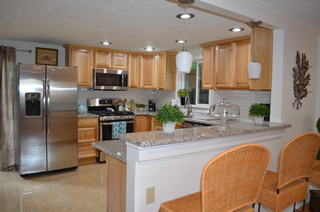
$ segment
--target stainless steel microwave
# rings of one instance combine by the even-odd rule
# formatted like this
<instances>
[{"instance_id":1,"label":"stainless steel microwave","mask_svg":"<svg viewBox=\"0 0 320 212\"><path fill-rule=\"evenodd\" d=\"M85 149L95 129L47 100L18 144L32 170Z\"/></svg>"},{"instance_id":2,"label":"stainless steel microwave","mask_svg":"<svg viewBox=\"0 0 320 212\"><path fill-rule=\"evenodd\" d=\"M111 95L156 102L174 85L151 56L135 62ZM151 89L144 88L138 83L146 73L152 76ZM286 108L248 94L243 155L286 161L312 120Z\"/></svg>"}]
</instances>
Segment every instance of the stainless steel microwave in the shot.
<instances>
[{"instance_id":1,"label":"stainless steel microwave","mask_svg":"<svg viewBox=\"0 0 320 212\"><path fill-rule=\"evenodd\" d=\"M96 90L110 90L119 91L128 90L128 71L122 70L118 70L99 68L94 68L93 71L93 89Z\"/></svg>"}]
</instances>

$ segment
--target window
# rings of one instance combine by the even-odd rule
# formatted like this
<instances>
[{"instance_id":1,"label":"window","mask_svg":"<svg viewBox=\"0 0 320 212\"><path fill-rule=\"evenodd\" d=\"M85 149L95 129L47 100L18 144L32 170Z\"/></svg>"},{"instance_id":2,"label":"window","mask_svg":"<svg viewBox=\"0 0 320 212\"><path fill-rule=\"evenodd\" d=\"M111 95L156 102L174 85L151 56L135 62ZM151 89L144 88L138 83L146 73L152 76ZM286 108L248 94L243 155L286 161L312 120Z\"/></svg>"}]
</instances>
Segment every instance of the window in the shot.
<instances>
[{"instance_id":1,"label":"window","mask_svg":"<svg viewBox=\"0 0 320 212\"><path fill-rule=\"evenodd\" d=\"M179 74L179 79L180 77L179 83L179 88L185 88L190 91L189 98L190 96L190 104L197 106L207 106L210 104L209 99L209 90L205 90L201 89L202 79L202 61L200 62L193 62L190 73L188 74Z\"/></svg>"}]
</instances>

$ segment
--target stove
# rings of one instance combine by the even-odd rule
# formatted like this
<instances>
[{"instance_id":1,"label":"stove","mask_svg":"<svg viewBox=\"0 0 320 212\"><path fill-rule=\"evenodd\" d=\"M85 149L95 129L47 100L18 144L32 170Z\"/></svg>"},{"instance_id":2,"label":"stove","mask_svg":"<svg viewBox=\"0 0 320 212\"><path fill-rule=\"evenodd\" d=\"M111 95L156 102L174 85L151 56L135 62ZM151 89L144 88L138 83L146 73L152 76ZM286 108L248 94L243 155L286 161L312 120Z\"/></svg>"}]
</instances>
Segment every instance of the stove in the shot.
<instances>
[{"instance_id":1,"label":"stove","mask_svg":"<svg viewBox=\"0 0 320 212\"><path fill-rule=\"evenodd\" d=\"M88 112L90 113L99 115L99 141L112 140L117 140L118 138L112 138L113 122L126 122L126 133L130 133L134 132L134 124L135 114L131 111L119 111L119 107L116 107L117 103L121 103L121 99L113 99L98 98L94 99L88 99ZM101 163L101 162L105 162L105 154L99 151L97 161Z\"/></svg>"},{"instance_id":2,"label":"stove","mask_svg":"<svg viewBox=\"0 0 320 212\"><path fill-rule=\"evenodd\" d=\"M125 120L134 120L135 118L135 114L131 111L117 111L117 109L116 104L122 100L120 99L107 99L97 98L95 99L88 99L88 112L90 113L99 115L99 120L102 121L115 121L120 120L118 121Z\"/></svg>"}]
</instances>

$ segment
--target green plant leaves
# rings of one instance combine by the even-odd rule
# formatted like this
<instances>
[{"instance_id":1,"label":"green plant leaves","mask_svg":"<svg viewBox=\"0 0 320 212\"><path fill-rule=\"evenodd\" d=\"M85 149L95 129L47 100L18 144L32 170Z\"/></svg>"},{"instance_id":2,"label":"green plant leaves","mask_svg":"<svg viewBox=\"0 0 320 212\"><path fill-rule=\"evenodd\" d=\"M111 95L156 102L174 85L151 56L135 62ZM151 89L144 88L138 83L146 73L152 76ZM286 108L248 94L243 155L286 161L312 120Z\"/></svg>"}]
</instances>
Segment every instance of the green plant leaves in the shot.
<instances>
[{"instance_id":1,"label":"green plant leaves","mask_svg":"<svg viewBox=\"0 0 320 212\"><path fill-rule=\"evenodd\" d=\"M249 109L249 115L252 116L261 116L268 117L270 116L270 112L269 108L265 105L257 104L259 103L255 103L251 105Z\"/></svg>"},{"instance_id":2,"label":"green plant leaves","mask_svg":"<svg viewBox=\"0 0 320 212\"><path fill-rule=\"evenodd\" d=\"M183 121L183 116L184 114L177 105L172 106L171 102L170 104L166 104L161 107L160 110L157 110L156 120L161 123L175 122L176 121L182 123Z\"/></svg>"}]
</instances>

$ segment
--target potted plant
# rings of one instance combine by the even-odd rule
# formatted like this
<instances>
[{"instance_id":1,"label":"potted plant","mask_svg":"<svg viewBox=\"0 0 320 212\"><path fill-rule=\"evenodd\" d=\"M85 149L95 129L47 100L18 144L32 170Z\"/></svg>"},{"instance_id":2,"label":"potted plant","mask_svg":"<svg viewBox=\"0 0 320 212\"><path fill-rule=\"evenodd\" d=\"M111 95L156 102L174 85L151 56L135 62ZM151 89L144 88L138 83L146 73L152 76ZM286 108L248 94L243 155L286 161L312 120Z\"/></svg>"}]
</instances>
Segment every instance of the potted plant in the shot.
<instances>
[{"instance_id":1,"label":"potted plant","mask_svg":"<svg viewBox=\"0 0 320 212\"><path fill-rule=\"evenodd\" d=\"M181 105L185 105L185 96L186 98L189 94L189 91L188 90L184 88L185 89L180 89L177 91L177 95L179 96L181 101Z\"/></svg>"},{"instance_id":2,"label":"potted plant","mask_svg":"<svg viewBox=\"0 0 320 212\"><path fill-rule=\"evenodd\" d=\"M168 104L166 104L161 107L160 110L157 110L156 120L160 123L164 124L163 125L163 128L164 134L173 134L175 129L176 122L178 122L182 123L183 121L183 116L184 114L177 105L172 105L172 103Z\"/></svg>"},{"instance_id":3,"label":"potted plant","mask_svg":"<svg viewBox=\"0 0 320 212\"><path fill-rule=\"evenodd\" d=\"M316 126L318 133L320 133L320 117L317 121ZM319 149L316 159L316 160L320 160L320 149Z\"/></svg>"},{"instance_id":4,"label":"potted plant","mask_svg":"<svg viewBox=\"0 0 320 212\"><path fill-rule=\"evenodd\" d=\"M262 125L263 123L264 117L269 117L270 113L268 106L256 103L255 103L251 105L249 109L249 115L254 117L254 121L256 125Z\"/></svg>"},{"instance_id":5,"label":"potted plant","mask_svg":"<svg viewBox=\"0 0 320 212\"><path fill-rule=\"evenodd\" d=\"M136 103L137 110L140 112L142 112L146 106L145 104L140 104Z\"/></svg>"}]
</instances>

